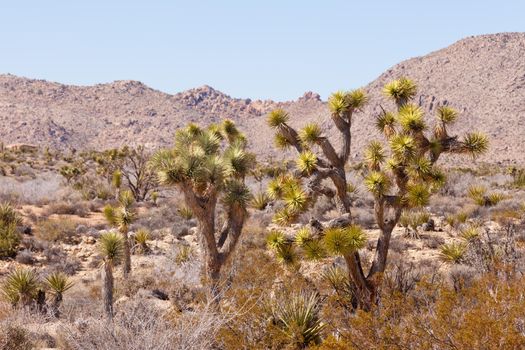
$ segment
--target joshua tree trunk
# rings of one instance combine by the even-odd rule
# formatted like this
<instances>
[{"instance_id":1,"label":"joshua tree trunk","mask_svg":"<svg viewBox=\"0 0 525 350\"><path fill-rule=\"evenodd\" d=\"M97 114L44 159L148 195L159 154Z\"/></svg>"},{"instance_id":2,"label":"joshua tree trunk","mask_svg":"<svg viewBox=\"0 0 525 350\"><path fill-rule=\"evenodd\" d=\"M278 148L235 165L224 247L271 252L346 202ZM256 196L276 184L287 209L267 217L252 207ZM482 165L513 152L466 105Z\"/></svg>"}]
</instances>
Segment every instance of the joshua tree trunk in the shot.
<instances>
[{"instance_id":1,"label":"joshua tree trunk","mask_svg":"<svg viewBox=\"0 0 525 350\"><path fill-rule=\"evenodd\" d=\"M123 249L124 253L123 266L123 272L124 278L127 278L131 272L131 252L130 245L127 228L121 230L121 232L123 239Z\"/></svg>"},{"instance_id":2,"label":"joshua tree trunk","mask_svg":"<svg viewBox=\"0 0 525 350\"><path fill-rule=\"evenodd\" d=\"M111 262L108 261L104 263L103 276L102 275L103 284L103 297L104 309L107 317L110 321L113 317L113 290L114 286L113 271L113 266Z\"/></svg>"}]
</instances>

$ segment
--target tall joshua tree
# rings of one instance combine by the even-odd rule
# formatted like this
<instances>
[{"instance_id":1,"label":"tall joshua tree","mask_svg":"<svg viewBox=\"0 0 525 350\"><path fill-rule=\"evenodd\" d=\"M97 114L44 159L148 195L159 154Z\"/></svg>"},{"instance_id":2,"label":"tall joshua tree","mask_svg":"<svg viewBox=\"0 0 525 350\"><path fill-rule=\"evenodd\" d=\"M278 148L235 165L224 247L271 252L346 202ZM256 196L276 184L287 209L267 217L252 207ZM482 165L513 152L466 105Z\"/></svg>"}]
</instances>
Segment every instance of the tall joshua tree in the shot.
<instances>
[{"instance_id":1,"label":"tall joshua tree","mask_svg":"<svg viewBox=\"0 0 525 350\"><path fill-rule=\"evenodd\" d=\"M276 147L285 148L293 147L299 154L297 161L297 173L292 176L282 176L271 182L269 190L271 197L284 200L286 206L276 214L276 221L280 223L292 222L303 211L320 195L324 195L330 198L335 198L340 214L350 214L351 208L351 202L347 191L348 185L346 177L345 166L349 161L351 146L351 130L353 114L361 109L367 103L367 97L362 89L346 92L337 92L331 95L328 103L330 110L330 116L342 139L341 147L337 150L327 137L323 134L320 126L315 123L309 124L299 131L296 130L288 124L289 116L284 110L278 109L271 112L268 117L268 125L276 130L275 139ZM322 184L324 179L330 179L334 186L335 190ZM308 179L302 187L298 178Z\"/></svg>"},{"instance_id":2,"label":"tall joshua tree","mask_svg":"<svg viewBox=\"0 0 525 350\"><path fill-rule=\"evenodd\" d=\"M298 232L294 240L287 239L282 233L274 232L269 236L269 246L273 248L281 259L288 262L295 262L294 246L300 246L306 257L318 259L330 254L343 256L346 262L350 279L356 285L358 307L369 309L377 299L377 291L387 264L388 251L392 232L399 220L404 209L427 205L431 195L445 182L445 175L434 165L443 153L468 154L475 157L485 152L488 146L488 140L484 135L477 133L469 133L461 140L456 136L450 136L447 129L457 120L458 112L447 106L441 106L437 111L437 119L433 129L429 131L422 109L411 102L416 94L416 86L410 79L402 78L385 85L384 94L394 101L397 108L395 112L383 111L376 119L376 125L379 131L385 135L388 152L379 141L372 141L365 150L365 158L367 165L365 184L374 197L374 213L376 222L380 230L372 263L368 273L364 272L358 250L366 243L366 236L362 230L346 218L333 220L325 226L315 220Z\"/></svg>"},{"instance_id":3,"label":"tall joshua tree","mask_svg":"<svg viewBox=\"0 0 525 350\"><path fill-rule=\"evenodd\" d=\"M108 232L100 236L99 248L103 259L103 271L102 275L103 287L103 300L105 313L110 321L113 317L113 299L114 281L113 270L115 265L119 263L123 255L123 251L124 243L122 237L118 234L114 232Z\"/></svg>"},{"instance_id":4,"label":"tall joshua tree","mask_svg":"<svg viewBox=\"0 0 525 350\"><path fill-rule=\"evenodd\" d=\"M246 139L231 121L227 120L220 125L213 125L205 129L193 124L176 132L174 148L163 150L154 155L152 162L161 183L177 187L184 196L186 204L193 212L197 220L205 257L206 272L211 284L212 293L216 295L222 267L235 249L248 214L246 208L251 196L244 180L246 175L255 162L254 156L246 151ZM224 209L224 223L221 228L217 227L217 214L220 203Z\"/></svg>"},{"instance_id":5,"label":"tall joshua tree","mask_svg":"<svg viewBox=\"0 0 525 350\"><path fill-rule=\"evenodd\" d=\"M108 205L104 207L104 215L109 224L117 228L122 236L123 240L123 273L125 278L127 278L131 271L131 252L129 239L128 235L129 227L136 219L136 212L134 208L134 197L130 190L120 192L119 201L119 206L115 207Z\"/></svg>"}]
</instances>

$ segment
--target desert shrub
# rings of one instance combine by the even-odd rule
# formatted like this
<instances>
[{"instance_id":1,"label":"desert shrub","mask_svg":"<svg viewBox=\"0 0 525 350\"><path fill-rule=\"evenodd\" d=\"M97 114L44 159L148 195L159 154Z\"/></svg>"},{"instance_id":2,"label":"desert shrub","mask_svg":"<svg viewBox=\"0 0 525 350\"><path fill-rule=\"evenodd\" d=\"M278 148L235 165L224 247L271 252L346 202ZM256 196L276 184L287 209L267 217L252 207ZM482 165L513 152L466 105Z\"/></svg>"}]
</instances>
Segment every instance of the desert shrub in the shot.
<instances>
[{"instance_id":1,"label":"desert shrub","mask_svg":"<svg viewBox=\"0 0 525 350\"><path fill-rule=\"evenodd\" d=\"M62 348L74 350L94 349L107 350L151 349L160 350L171 350L184 349L190 350L211 349L215 344L215 335L224 324L227 318L215 313L208 306L185 314L172 314L169 318L143 300L133 299L121 306L123 306L116 314L112 323L96 318L88 317L79 319L79 322L66 324L61 328L59 336L60 340L58 345Z\"/></svg>"},{"instance_id":2,"label":"desert shrub","mask_svg":"<svg viewBox=\"0 0 525 350\"><path fill-rule=\"evenodd\" d=\"M0 350L32 350L34 345L31 339L29 331L23 327L17 324L7 324L0 328Z\"/></svg>"},{"instance_id":3,"label":"desert shrub","mask_svg":"<svg viewBox=\"0 0 525 350\"><path fill-rule=\"evenodd\" d=\"M150 249L147 243L151 238L151 234L150 231L144 228L139 228L135 233L133 237L135 243L134 250L136 252L141 254L145 254L149 252L151 250Z\"/></svg>"},{"instance_id":4,"label":"desert shrub","mask_svg":"<svg viewBox=\"0 0 525 350\"><path fill-rule=\"evenodd\" d=\"M34 259L33 254L29 249L26 249L19 251L16 256L16 261L21 264L31 265L34 263Z\"/></svg>"},{"instance_id":5,"label":"desert shrub","mask_svg":"<svg viewBox=\"0 0 525 350\"><path fill-rule=\"evenodd\" d=\"M46 207L45 214L47 216L55 214L62 215L76 215L82 217L87 217L90 212L89 206L84 203L80 202L75 202L75 203L63 201L58 201L60 202L55 202Z\"/></svg>"},{"instance_id":6,"label":"desert shrub","mask_svg":"<svg viewBox=\"0 0 525 350\"><path fill-rule=\"evenodd\" d=\"M37 223L35 230L35 236L40 239L49 242L59 242L57 241L71 242L74 237L76 237L76 228L77 224L73 220L66 218L60 218L58 219L46 219L41 221Z\"/></svg>"},{"instance_id":7,"label":"desert shrub","mask_svg":"<svg viewBox=\"0 0 525 350\"><path fill-rule=\"evenodd\" d=\"M399 220L400 225L405 228L405 237L414 238L421 238L418 231L418 227L426 223L430 220L430 215L428 212L420 210L414 211L410 210L403 211Z\"/></svg>"}]
</instances>

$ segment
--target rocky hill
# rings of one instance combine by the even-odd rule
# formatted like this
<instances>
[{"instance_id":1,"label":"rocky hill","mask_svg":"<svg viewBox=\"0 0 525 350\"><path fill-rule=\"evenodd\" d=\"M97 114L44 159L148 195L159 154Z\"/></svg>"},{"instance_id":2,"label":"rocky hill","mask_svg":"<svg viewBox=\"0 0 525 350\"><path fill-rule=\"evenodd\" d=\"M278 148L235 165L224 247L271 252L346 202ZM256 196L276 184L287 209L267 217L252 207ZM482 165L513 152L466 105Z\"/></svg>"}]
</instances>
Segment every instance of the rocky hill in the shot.
<instances>
[{"instance_id":1,"label":"rocky hill","mask_svg":"<svg viewBox=\"0 0 525 350\"><path fill-rule=\"evenodd\" d=\"M32 143L56 148L99 149L127 144L146 144L152 147L169 145L176 129L190 122L211 123L227 118L234 119L248 135L253 149L264 155L275 155L272 145L272 133L265 124L265 113L277 107L286 108L292 116L292 124L301 125L309 121L319 121L330 135L333 131L327 116L326 104L318 95L309 91L296 101L279 102L232 98L208 86L201 87L172 95L152 89L137 81L120 81L92 86L73 86L0 74L0 139L5 143ZM402 76L410 77L420 86L417 100L429 113L429 119L438 105L446 103L455 107L461 112L462 118L453 130L460 133L474 128L485 132L491 137L491 151L481 160L493 162L525 162L525 144L522 140L525 133L525 42L525 33L502 33L465 38L444 49L399 63L365 87L370 93L370 105L356 116L353 128L354 157L360 157L360 146L378 136L373 127L373 116L379 112L380 106L389 107L381 95L382 86L389 80Z\"/></svg>"}]
</instances>

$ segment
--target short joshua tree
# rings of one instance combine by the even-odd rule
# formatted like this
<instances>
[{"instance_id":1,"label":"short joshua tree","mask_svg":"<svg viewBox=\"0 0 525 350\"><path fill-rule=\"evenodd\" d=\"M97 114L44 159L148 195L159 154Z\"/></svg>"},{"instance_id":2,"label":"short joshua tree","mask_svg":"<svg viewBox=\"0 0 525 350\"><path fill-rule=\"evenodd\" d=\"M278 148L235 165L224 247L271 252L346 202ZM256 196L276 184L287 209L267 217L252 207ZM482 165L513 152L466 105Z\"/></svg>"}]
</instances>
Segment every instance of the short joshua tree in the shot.
<instances>
[{"instance_id":1,"label":"short joshua tree","mask_svg":"<svg viewBox=\"0 0 525 350\"><path fill-rule=\"evenodd\" d=\"M104 209L104 214L108 222L119 230L123 239L123 272L125 278L131 273L131 249L128 235L129 227L136 219L136 212L134 208L134 197L130 191L121 191L119 198L119 207L114 207L107 205Z\"/></svg>"},{"instance_id":2,"label":"short joshua tree","mask_svg":"<svg viewBox=\"0 0 525 350\"><path fill-rule=\"evenodd\" d=\"M102 273L103 289L103 302L106 315L109 319L113 319L113 302L114 280L113 272L115 265L119 263L123 256L124 244L122 237L118 234L114 232L109 232L101 235L99 245L100 252L103 258L103 269Z\"/></svg>"},{"instance_id":3,"label":"short joshua tree","mask_svg":"<svg viewBox=\"0 0 525 350\"><path fill-rule=\"evenodd\" d=\"M154 155L152 162L162 184L176 186L182 193L188 206L197 220L205 257L206 274L211 284L212 295L217 296L221 269L228 260L238 243L248 213L246 208L251 198L250 192L245 184L245 178L255 161L254 156L246 151L246 139L231 121L227 120L220 125L213 125L203 128L193 124L176 132L174 148L161 151ZM224 209L223 227L217 227L217 216L220 205Z\"/></svg>"},{"instance_id":4,"label":"short joshua tree","mask_svg":"<svg viewBox=\"0 0 525 350\"><path fill-rule=\"evenodd\" d=\"M330 254L343 256L346 262L350 280L354 283L358 302L357 308L369 309L377 300L377 291L381 284L386 265L392 231L399 221L402 211L427 205L431 195L440 188L445 181L445 176L435 164L443 153L467 154L475 157L487 151L488 143L486 136L478 133L469 133L462 139L449 135L449 128L456 121L458 114L455 110L447 106L437 108L436 123L430 132L422 109L411 102L416 94L416 86L410 79L402 78L386 85L384 93L397 107L395 112L384 111L376 117L376 125L379 131L385 135L386 143L372 141L365 151L365 159L367 166L365 177L365 185L374 197L374 210L375 220L380 230L371 266L367 274L363 269L359 252L366 242L366 235L360 227L354 225L348 215L335 219L324 225L315 219L299 231L293 241L279 232L273 232L269 237L269 244L283 261L296 262L294 246L300 246L306 257L320 259ZM311 166L298 168L308 175L306 185L292 176L283 177L281 182L285 186L270 188L271 193L279 193L275 197L284 199L285 207L296 208L297 213L304 212L309 206L296 203L307 203L315 199L314 191L309 188L319 169L318 161L313 161ZM352 94L339 94L332 95L329 103L334 121L334 112L345 113L352 104ZM306 137L307 132L293 134L283 121L276 122L275 113L269 117L272 124L292 135L289 144L305 144L308 139L318 139L318 137ZM331 154L330 147L320 145L326 156ZM322 187L314 187L326 193L331 193ZM306 153L302 148L298 148L302 156ZM299 158L298 164L306 163ZM310 155L306 158L318 159ZM284 138L278 135L278 140ZM284 112L277 112L282 116ZM295 196L299 192L302 196ZM364 97L357 99L363 101Z\"/></svg>"}]
</instances>

